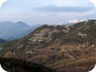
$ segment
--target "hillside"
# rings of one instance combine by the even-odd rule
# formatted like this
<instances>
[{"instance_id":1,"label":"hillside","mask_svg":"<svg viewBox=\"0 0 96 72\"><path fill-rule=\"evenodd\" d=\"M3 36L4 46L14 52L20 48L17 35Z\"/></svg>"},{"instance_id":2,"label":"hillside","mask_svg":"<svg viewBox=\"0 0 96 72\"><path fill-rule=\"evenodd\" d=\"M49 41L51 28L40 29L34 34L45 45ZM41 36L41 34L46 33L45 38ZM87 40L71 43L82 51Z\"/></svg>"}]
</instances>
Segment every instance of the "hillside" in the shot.
<instances>
[{"instance_id":1,"label":"hillside","mask_svg":"<svg viewBox=\"0 0 96 72\"><path fill-rule=\"evenodd\" d=\"M6 43L8 42L2 39L0 39L0 52L2 50L5 43Z\"/></svg>"},{"instance_id":2,"label":"hillside","mask_svg":"<svg viewBox=\"0 0 96 72\"><path fill-rule=\"evenodd\" d=\"M67 26L68 25L60 25L54 26L44 25L36 29L31 33L28 35L22 38L15 40L9 42L4 45L4 49L1 51L0 52L0 57L2 60L2 57L8 59L12 59L25 60L25 61L34 63L42 65L48 68L57 72L87 72L93 68L96 61L96 32L96 20L90 20L81 22L71 25ZM32 71L27 71L30 72ZM25 72L27 72L26 70Z\"/></svg>"}]
</instances>

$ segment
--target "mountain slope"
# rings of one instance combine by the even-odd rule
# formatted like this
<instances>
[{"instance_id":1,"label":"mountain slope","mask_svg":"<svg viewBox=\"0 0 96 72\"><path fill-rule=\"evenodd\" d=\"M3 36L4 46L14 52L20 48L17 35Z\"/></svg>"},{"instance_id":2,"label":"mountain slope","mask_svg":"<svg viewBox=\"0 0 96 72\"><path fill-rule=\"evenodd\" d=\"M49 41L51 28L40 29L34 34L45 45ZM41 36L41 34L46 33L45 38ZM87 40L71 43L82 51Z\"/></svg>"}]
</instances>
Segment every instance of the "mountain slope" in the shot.
<instances>
[{"instance_id":1,"label":"mountain slope","mask_svg":"<svg viewBox=\"0 0 96 72\"><path fill-rule=\"evenodd\" d=\"M7 41L6 41L2 39L0 39L0 52L2 50L4 45Z\"/></svg>"},{"instance_id":2,"label":"mountain slope","mask_svg":"<svg viewBox=\"0 0 96 72\"><path fill-rule=\"evenodd\" d=\"M5 44L4 48L1 52L0 50L0 57L7 58L12 58L29 61L30 62L43 65L44 66L49 68L58 72L81 72L82 69L82 72L87 72L93 68L96 61L96 32L96 20L87 20L89 21L80 22L73 25L68 26L64 25L51 26L45 25L42 26L34 30L33 32L26 36L22 38L15 40L9 42Z\"/></svg>"}]
</instances>

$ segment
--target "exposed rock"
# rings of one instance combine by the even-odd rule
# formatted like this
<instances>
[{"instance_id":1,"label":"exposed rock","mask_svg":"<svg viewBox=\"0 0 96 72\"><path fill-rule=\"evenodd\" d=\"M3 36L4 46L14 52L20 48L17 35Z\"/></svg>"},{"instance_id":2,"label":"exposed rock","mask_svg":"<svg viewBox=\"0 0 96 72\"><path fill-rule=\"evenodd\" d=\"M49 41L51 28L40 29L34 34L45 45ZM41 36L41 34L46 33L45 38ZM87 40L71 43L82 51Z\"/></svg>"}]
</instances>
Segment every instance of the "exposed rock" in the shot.
<instances>
[{"instance_id":1,"label":"exposed rock","mask_svg":"<svg viewBox=\"0 0 96 72\"><path fill-rule=\"evenodd\" d=\"M70 32L70 26L64 26L63 32L66 33Z\"/></svg>"},{"instance_id":2,"label":"exposed rock","mask_svg":"<svg viewBox=\"0 0 96 72\"><path fill-rule=\"evenodd\" d=\"M84 34L80 32L77 34L82 37L82 38L87 36L87 34Z\"/></svg>"}]
</instances>

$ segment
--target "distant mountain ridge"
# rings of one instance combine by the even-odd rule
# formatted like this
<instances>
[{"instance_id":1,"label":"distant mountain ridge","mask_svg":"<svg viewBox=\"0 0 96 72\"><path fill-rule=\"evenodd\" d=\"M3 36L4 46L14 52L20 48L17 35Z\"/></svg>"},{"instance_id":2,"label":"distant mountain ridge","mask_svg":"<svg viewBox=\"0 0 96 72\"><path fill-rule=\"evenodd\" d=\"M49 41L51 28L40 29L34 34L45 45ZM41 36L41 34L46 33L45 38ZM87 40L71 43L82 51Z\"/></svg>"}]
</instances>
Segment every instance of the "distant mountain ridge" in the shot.
<instances>
[{"instance_id":1,"label":"distant mountain ridge","mask_svg":"<svg viewBox=\"0 0 96 72\"><path fill-rule=\"evenodd\" d=\"M8 21L2 21L4 22L0 22L0 37L1 39L10 40L17 39L22 37L30 33L30 31L31 33L34 28L35 30L35 26L33 27L32 27L29 25L21 21L19 21L15 23Z\"/></svg>"}]
</instances>

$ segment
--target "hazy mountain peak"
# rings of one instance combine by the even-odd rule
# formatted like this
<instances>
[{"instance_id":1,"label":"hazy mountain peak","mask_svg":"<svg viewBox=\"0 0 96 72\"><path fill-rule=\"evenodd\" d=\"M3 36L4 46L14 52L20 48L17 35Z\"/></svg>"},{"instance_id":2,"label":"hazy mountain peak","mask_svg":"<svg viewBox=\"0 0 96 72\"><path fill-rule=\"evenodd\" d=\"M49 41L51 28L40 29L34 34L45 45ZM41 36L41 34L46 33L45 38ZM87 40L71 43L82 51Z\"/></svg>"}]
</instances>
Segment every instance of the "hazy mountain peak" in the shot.
<instances>
[{"instance_id":1,"label":"hazy mountain peak","mask_svg":"<svg viewBox=\"0 0 96 72\"><path fill-rule=\"evenodd\" d=\"M16 22L16 23L9 21L2 21L4 22L0 22L0 38L5 39L10 39L8 40L12 39L16 39L26 35L27 34L31 31L32 31L31 27L27 24L21 21Z\"/></svg>"},{"instance_id":2,"label":"hazy mountain peak","mask_svg":"<svg viewBox=\"0 0 96 72\"><path fill-rule=\"evenodd\" d=\"M24 26L23 27L25 26L26 27L31 27L29 25L22 21L19 21L14 24L21 26L20 27Z\"/></svg>"}]
</instances>

